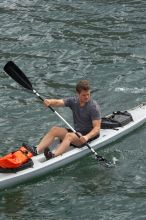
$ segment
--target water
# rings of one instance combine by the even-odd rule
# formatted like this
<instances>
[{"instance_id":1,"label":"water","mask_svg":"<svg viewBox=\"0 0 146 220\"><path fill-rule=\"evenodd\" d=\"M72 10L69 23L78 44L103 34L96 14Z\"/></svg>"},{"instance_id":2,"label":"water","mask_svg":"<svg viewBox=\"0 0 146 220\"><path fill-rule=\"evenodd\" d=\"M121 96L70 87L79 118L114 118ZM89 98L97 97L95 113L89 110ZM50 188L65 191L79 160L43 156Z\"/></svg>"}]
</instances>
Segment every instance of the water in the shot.
<instances>
[{"instance_id":1,"label":"water","mask_svg":"<svg viewBox=\"0 0 146 220\"><path fill-rule=\"evenodd\" d=\"M98 100L102 110L102 114L105 115L117 110L128 109L146 100L145 76L146 52L146 40L145 36L146 18L145 12L146 1L142 0L108 0L80 0L76 1L68 0L53 1L43 0L1 0L0 5L0 130L1 155L15 149L25 141L36 144L43 135L52 125L64 125L53 113L45 109L42 104L35 96L18 85L4 73L3 68L8 60L13 60L25 73L31 81L34 87L44 97L60 98L73 95L76 82L81 79L89 79L93 89L93 97ZM141 220L146 219L146 150L145 146L146 138L146 124L132 133L100 150L100 154L110 160L114 155L120 160L114 169L107 169L98 165L91 155L55 171L44 177L0 193L0 219L36 219L67 220L71 219L130 220ZM72 123L69 110L59 109L59 113L70 123Z\"/></svg>"}]
</instances>

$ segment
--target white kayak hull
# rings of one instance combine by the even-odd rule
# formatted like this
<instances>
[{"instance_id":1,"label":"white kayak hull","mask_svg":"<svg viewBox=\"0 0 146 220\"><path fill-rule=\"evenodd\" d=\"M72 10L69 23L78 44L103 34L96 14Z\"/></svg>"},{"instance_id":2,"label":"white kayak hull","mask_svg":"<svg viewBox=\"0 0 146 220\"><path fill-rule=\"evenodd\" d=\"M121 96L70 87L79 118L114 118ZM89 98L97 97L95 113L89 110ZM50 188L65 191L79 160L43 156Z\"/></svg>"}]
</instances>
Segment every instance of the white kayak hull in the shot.
<instances>
[{"instance_id":1,"label":"white kayak hull","mask_svg":"<svg viewBox=\"0 0 146 220\"><path fill-rule=\"evenodd\" d=\"M13 186L41 176L46 174L53 170L63 166L84 156L90 153L90 151L87 146L80 148L72 148L67 152L62 155L47 161L46 162L45 158L43 154L41 154L32 158L34 164L32 168L28 168L24 170L20 171L16 173L0 173L0 190L4 189L9 188ZM99 138L89 143L91 147L95 149L96 150L101 148L109 144L125 135L144 124L146 120L146 103L144 103L132 109L128 110L129 114L130 112L133 118L133 121L126 125L115 130L113 129L101 129L101 134ZM52 148L56 145L58 141L56 139L56 142Z\"/></svg>"}]
</instances>

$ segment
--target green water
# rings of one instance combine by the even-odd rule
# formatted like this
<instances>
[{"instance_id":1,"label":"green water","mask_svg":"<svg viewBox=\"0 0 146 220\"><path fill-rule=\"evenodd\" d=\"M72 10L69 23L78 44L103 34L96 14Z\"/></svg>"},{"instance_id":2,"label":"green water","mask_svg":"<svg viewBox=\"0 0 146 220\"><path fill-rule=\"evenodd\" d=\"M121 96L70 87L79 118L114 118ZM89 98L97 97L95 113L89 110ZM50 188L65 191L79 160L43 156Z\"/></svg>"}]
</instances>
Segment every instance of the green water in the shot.
<instances>
[{"instance_id":1,"label":"green water","mask_svg":"<svg viewBox=\"0 0 146 220\"><path fill-rule=\"evenodd\" d=\"M114 111L128 109L137 105L146 100L145 76L146 66L146 15L145 11L146 5L145 0L74 0L60 0L56 1L42 0L1 0L0 5L0 146L0 154L2 155L19 147L23 141L36 145L40 139L51 126L64 124L53 113L46 109L35 96L18 85L4 73L3 68L8 60L13 60L25 73L31 81L34 87L44 97L60 98L73 95L76 82L81 79L89 79L93 89L93 98L98 100L104 116ZM109 159L115 156L119 159L117 166L112 169L107 169L98 165L94 158L90 155L55 171L44 177L8 190L0 192L0 219L30 219L38 220L43 219L56 220L77 220L81 219L88 220L142 220L146 219L146 124L132 133L103 149L99 153ZM56 109L72 125L71 113L65 109Z\"/></svg>"}]
</instances>

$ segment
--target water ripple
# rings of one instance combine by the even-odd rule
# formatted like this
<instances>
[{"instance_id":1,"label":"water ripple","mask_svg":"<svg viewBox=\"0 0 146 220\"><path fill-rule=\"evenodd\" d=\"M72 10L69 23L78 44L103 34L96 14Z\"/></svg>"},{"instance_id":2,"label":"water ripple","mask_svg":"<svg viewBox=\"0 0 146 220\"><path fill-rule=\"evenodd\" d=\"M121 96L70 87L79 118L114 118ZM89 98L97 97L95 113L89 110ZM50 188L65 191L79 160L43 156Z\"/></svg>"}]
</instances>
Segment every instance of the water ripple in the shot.
<instances>
[{"instance_id":1,"label":"water ripple","mask_svg":"<svg viewBox=\"0 0 146 220\"><path fill-rule=\"evenodd\" d=\"M84 78L90 80L93 88L93 96L101 106L103 115L108 114L114 111L132 107L145 100L145 66L146 60L145 37L146 16L145 12L146 4L145 0L116 0L90 0L75 1L69 0L50 1L44 0L3 0L0 4L0 118L0 132L1 155L20 146L21 142L28 141L35 145L48 129L55 124L62 125L59 119L51 112L46 110L40 101L34 95L22 88L4 73L3 67L8 60L13 60L24 72L28 76L34 87L44 97L61 97L73 95L76 82ZM8 191L1 193L2 198L0 203L1 219L18 218L28 219L30 217L36 219L62 219L131 219L137 220L145 218L145 138L146 128L144 126L132 134L109 146L101 153L110 158L115 154L120 161L114 170L105 170L96 164L94 159L90 156L82 159L43 178ZM60 114L71 123L70 111L59 109Z\"/></svg>"}]
</instances>

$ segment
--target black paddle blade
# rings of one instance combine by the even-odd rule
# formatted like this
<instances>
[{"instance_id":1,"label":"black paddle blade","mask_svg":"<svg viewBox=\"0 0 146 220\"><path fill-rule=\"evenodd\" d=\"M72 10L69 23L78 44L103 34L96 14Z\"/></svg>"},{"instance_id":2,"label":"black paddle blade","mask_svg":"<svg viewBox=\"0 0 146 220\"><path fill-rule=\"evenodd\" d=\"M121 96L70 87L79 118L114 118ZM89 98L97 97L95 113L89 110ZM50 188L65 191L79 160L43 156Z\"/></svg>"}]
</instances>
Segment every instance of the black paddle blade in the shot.
<instances>
[{"instance_id":1,"label":"black paddle blade","mask_svg":"<svg viewBox=\"0 0 146 220\"><path fill-rule=\"evenodd\" d=\"M12 78L18 83L25 88L31 90L33 90L32 85L28 79L25 75L13 61L9 61L4 67L4 71Z\"/></svg>"}]
</instances>

